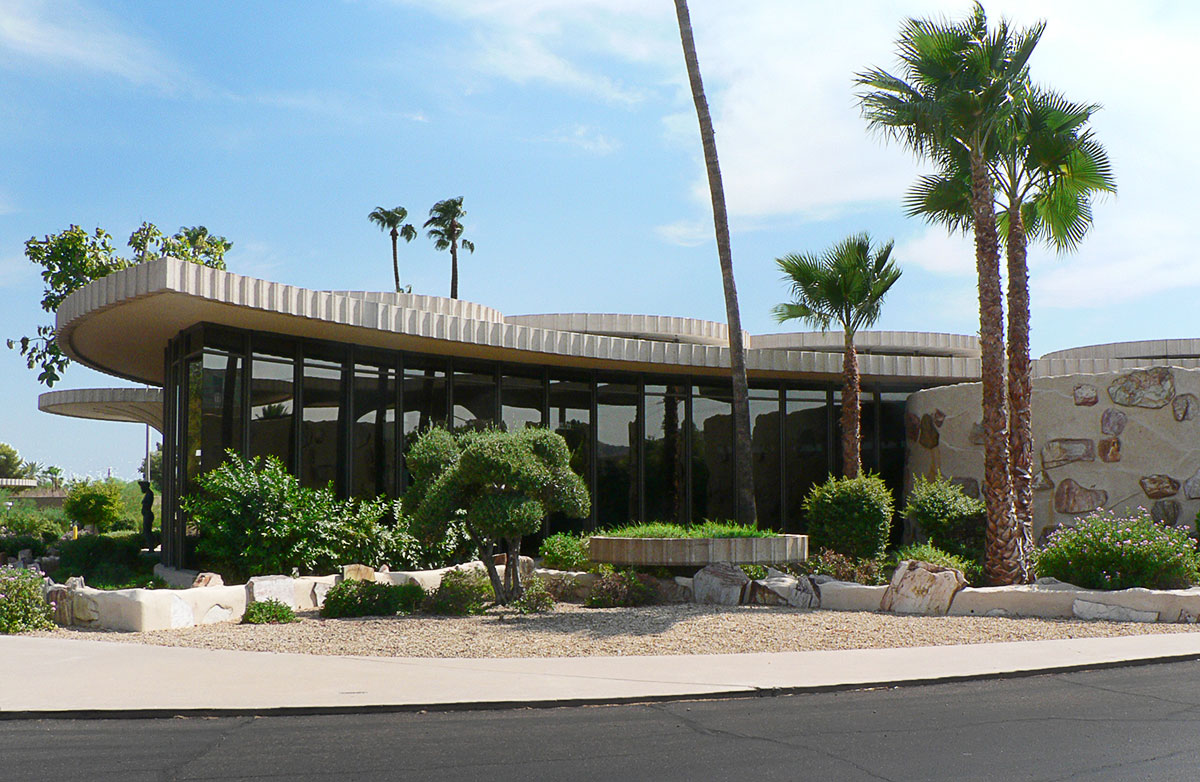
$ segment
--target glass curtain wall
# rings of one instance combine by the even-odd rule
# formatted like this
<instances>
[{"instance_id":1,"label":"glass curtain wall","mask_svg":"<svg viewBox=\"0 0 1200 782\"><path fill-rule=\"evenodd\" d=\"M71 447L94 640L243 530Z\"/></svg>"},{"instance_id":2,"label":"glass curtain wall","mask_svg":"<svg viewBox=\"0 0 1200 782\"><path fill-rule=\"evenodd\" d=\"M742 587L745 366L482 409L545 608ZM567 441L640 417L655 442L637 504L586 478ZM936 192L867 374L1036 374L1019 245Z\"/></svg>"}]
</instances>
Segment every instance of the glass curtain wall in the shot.
<instances>
[{"instance_id":1,"label":"glass curtain wall","mask_svg":"<svg viewBox=\"0 0 1200 782\"><path fill-rule=\"evenodd\" d=\"M749 388L749 397L753 481L757 519L760 526L778 530L783 529L782 500L783 465L782 460L782 401L781 390L774 388Z\"/></svg>"},{"instance_id":2,"label":"glass curtain wall","mask_svg":"<svg viewBox=\"0 0 1200 782\"><path fill-rule=\"evenodd\" d=\"M641 396L638 384L603 382L597 383L596 396L597 423L596 428L596 479L593 497L598 525L603 528L642 518L640 506L640 488L639 445L641 438L641 423L639 415Z\"/></svg>"},{"instance_id":3,"label":"glass curtain wall","mask_svg":"<svg viewBox=\"0 0 1200 782\"><path fill-rule=\"evenodd\" d=\"M396 373L394 366L389 366L386 357L360 356L356 354L353 383L351 453L350 467L351 485L350 495L358 497L394 496L396 492L397 426L397 396Z\"/></svg>"},{"instance_id":4,"label":"glass curtain wall","mask_svg":"<svg viewBox=\"0 0 1200 782\"><path fill-rule=\"evenodd\" d=\"M831 412L828 391L787 389L785 393L785 439L784 443L785 495L785 518L789 529L802 531L804 527L803 503L812 487L826 480L832 469L831 438Z\"/></svg>"},{"instance_id":5,"label":"glass curtain wall","mask_svg":"<svg viewBox=\"0 0 1200 782\"><path fill-rule=\"evenodd\" d=\"M261 345L256 342L252 355L249 396L249 457L277 456L292 471L296 470L295 455L294 407L295 401L295 369L294 350L288 351L287 346Z\"/></svg>"},{"instance_id":6,"label":"glass curtain wall","mask_svg":"<svg viewBox=\"0 0 1200 782\"><path fill-rule=\"evenodd\" d=\"M306 349L302 369L302 389L301 436L299 452L300 464L299 476L302 486L318 488L333 484L339 494L346 494L343 472L339 470L344 441L342 422L344 387L342 363L324 356L325 351L311 351Z\"/></svg>"},{"instance_id":7,"label":"glass curtain wall","mask_svg":"<svg viewBox=\"0 0 1200 782\"><path fill-rule=\"evenodd\" d=\"M541 372L531 373L525 368L526 375L516 368L505 368L500 380L501 414L500 424L503 429L510 432L529 427L538 427L546 425L543 409L546 403L546 386Z\"/></svg>"},{"instance_id":8,"label":"glass curtain wall","mask_svg":"<svg viewBox=\"0 0 1200 782\"><path fill-rule=\"evenodd\" d=\"M646 421L643 451L645 462L644 477L645 519L649 521L667 521L684 524L688 521L687 400L688 387L685 381L665 384L646 384L645 389L645 411Z\"/></svg>"},{"instance_id":9,"label":"glass curtain wall","mask_svg":"<svg viewBox=\"0 0 1200 782\"><path fill-rule=\"evenodd\" d=\"M706 519L723 520L736 519L735 471L737 467L734 460L732 418L732 393L730 387L712 386L694 386L692 390L691 462L692 478L692 521L700 521Z\"/></svg>"},{"instance_id":10,"label":"glass curtain wall","mask_svg":"<svg viewBox=\"0 0 1200 782\"><path fill-rule=\"evenodd\" d=\"M592 395L593 385L586 375L582 378L552 375L549 379L547 389L549 409L548 427L563 437L570 451L570 466L578 474L584 478L593 499L593 509L590 517L582 520L568 519L559 515L552 516L548 521L548 529L578 531L594 529L598 498L595 488L592 423Z\"/></svg>"}]
</instances>

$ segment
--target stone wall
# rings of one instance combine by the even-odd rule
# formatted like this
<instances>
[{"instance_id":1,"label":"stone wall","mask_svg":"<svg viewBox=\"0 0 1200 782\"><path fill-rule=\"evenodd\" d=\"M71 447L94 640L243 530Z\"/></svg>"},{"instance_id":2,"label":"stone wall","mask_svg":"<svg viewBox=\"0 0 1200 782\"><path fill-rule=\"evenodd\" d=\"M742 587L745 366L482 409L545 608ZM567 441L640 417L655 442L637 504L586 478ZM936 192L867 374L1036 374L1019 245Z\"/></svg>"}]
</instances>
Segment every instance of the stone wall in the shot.
<instances>
[{"instance_id":1,"label":"stone wall","mask_svg":"<svg viewBox=\"0 0 1200 782\"><path fill-rule=\"evenodd\" d=\"M1032 408L1034 444L1034 535L1039 540L1045 530L1098 507L1120 511L1141 505L1157 518L1195 531L1200 493L1200 370L1155 367L1114 373L1035 378ZM977 497L983 477L980 383L969 383L924 390L909 396L906 419L906 493L916 475L931 475L939 471L962 485L967 493Z\"/></svg>"}]
</instances>

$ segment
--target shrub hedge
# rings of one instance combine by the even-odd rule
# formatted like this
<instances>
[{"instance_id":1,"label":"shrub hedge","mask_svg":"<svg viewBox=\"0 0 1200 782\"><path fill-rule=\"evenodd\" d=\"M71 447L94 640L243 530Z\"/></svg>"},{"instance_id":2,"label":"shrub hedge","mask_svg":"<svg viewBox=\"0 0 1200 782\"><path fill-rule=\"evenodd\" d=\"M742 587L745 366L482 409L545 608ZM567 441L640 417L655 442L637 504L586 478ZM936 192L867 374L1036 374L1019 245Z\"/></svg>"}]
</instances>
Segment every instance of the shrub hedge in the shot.
<instances>
[{"instance_id":1,"label":"shrub hedge","mask_svg":"<svg viewBox=\"0 0 1200 782\"><path fill-rule=\"evenodd\" d=\"M873 559L883 556L889 538L893 512L893 498L883 480L877 474L866 473L854 478L829 478L825 483L814 486L804 503L810 545L817 548L827 548L852 559Z\"/></svg>"},{"instance_id":2,"label":"shrub hedge","mask_svg":"<svg viewBox=\"0 0 1200 782\"><path fill-rule=\"evenodd\" d=\"M918 476L909 495L903 514L932 544L946 552L971 560L982 560L984 552L986 516L986 507L983 501L968 497L961 488L939 474L932 482L923 476Z\"/></svg>"},{"instance_id":3,"label":"shrub hedge","mask_svg":"<svg viewBox=\"0 0 1200 782\"><path fill-rule=\"evenodd\" d=\"M374 616L392 616L398 613L410 613L418 608L426 596L424 590L417 584L394 585L386 583L360 580L344 580L334 585L326 594L325 600L320 610L320 616L328 618L340 618Z\"/></svg>"}]
</instances>

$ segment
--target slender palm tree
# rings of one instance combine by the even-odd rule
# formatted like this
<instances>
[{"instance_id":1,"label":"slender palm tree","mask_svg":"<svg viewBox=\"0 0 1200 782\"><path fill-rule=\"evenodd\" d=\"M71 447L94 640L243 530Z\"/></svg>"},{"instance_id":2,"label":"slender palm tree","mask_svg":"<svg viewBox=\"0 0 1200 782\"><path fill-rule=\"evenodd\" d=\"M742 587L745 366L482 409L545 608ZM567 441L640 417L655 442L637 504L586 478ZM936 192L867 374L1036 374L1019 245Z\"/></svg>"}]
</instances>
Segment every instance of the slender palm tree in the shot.
<instances>
[{"instance_id":1,"label":"slender palm tree","mask_svg":"<svg viewBox=\"0 0 1200 782\"><path fill-rule=\"evenodd\" d=\"M991 584L1011 584L1027 579L1029 559L1013 511L1009 465L1005 386L1004 317L1000 278L999 249L994 202L995 183L988 166L995 135L1002 132L1028 90L1028 61L1045 27L1040 23L1020 32L1011 29L1005 20L990 31L982 5L976 4L970 17L963 21L909 19L903 26L897 43L901 75L874 68L858 75L857 83L867 90L859 96L868 125L900 141L919 154L936 160L961 153L966 158L970 184L971 222L975 237L980 313L981 377L985 451L984 498L987 509L987 538L985 572Z\"/></svg>"},{"instance_id":2,"label":"slender palm tree","mask_svg":"<svg viewBox=\"0 0 1200 782\"><path fill-rule=\"evenodd\" d=\"M1105 151L1085 126L1100 106L1074 103L1048 90L1032 90L1003 132L998 135L990 169L997 186L998 224L1006 243L1008 283L1008 404L1009 464L1015 516L1027 546L1032 546L1032 480L1033 456L1029 338L1030 317L1026 245L1029 237L1045 241L1061 252L1076 250L1092 223L1091 203L1098 194L1115 192L1115 180ZM947 225L952 230L966 230L970 220L969 175L962 154L945 158L940 173L922 177L906 197L907 214Z\"/></svg>"},{"instance_id":3,"label":"slender palm tree","mask_svg":"<svg viewBox=\"0 0 1200 782\"><path fill-rule=\"evenodd\" d=\"M680 36L693 99L697 113L705 159L713 212L715 232L726 306L732 380L732 408L734 428L734 446L737 516L743 524L757 524L757 513L753 485L750 418L745 356L737 293L732 264L727 212L712 122L702 81L686 0L675 0Z\"/></svg>"},{"instance_id":4,"label":"slender palm tree","mask_svg":"<svg viewBox=\"0 0 1200 782\"><path fill-rule=\"evenodd\" d=\"M381 230L388 230L391 238L395 288L397 292L401 292L401 284L398 263L398 238L403 237L406 242L411 242L417 235L416 229L410 224L404 222L407 217L407 211L402 205L389 210L378 205L368 216L369 220L379 226Z\"/></svg>"},{"instance_id":5,"label":"slender palm tree","mask_svg":"<svg viewBox=\"0 0 1200 782\"><path fill-rule=\"evenodd\" d=\"M889 241L872 253L870 235L861 233L849 237L820 254L790 254L775 260L789 286L794 301L777 305L772 312L778 322L797 319L827 331L832 322L841 325L844 339L842 414L843 475L855 478L861 470L860 431L859 375L854 336L861 329L873 325L879 317L884 296L901 275L901 270L890 258L894 243Z\"/></svg>"},{"instance_id":6,"label":"slender palm tree","mask_svg":"<svg viewBox=\"0 0 1200 782\"><path fill-rule=\"evenodd\" d=\"M437 202L430 210L428 219L423 226L428 229L427 236L435 241L435 247L438 251L449 249L452 263L450 298L458 299L458 260L457 251L460 246L472 254L475 248L473 242L462 238L463 229L462 220L466 213L463 207L463 196Z\"/></svg>"}]
</instances>

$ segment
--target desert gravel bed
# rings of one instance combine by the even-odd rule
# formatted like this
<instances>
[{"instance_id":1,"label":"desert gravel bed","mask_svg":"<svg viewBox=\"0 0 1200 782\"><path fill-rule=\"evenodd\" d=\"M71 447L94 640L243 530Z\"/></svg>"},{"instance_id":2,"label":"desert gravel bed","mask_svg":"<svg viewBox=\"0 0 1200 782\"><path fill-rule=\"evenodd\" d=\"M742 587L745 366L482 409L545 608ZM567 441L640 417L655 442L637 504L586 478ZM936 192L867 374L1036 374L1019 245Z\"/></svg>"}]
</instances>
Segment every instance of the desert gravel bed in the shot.
<instances>
[{"instance_id":1,"label":"desert gravel bed","mask_svg":"<svg viewBox=\"0 0 1200 782\"><path fill-rule=\"evenodd\" d=\"M483 616L450 618L419 616L361 619L322 619L314 612L300 613L301 621L286 625L245 625L228 623L142 633L121 633L62 628L42 635L118 642L220 649L336 655L427 657L547 657L712 654L900 647L1193 632L1197 625L1125 623L1097 621L986 617L928 617L860 612L817 611L771 607L720 607L689 604L609 609L589 609L561 603L552 614L520 615L506 609L494 609Z\"/></svg>"}]
</instances>

